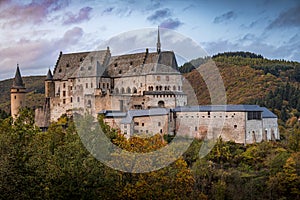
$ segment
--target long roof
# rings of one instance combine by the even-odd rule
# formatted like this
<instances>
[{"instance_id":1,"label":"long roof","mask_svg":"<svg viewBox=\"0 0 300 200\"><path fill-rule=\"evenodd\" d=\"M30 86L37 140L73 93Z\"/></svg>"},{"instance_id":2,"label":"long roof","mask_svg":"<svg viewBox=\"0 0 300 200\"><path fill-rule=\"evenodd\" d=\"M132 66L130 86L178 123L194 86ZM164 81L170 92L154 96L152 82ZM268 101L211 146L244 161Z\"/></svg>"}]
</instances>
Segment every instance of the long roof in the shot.
<instances>
[{"instance_id":1,"label":"long roof","mask_svg":"<svg viewBox=\"0 0 300 200\"><path fill-rule=\"evenodd\" d=\"M201 105L197 106L187 106L177 107L172 110L174 112L206 112L215 111L215 112L219 111L232 112L236 112L240 111L244 112L249 111L256 111L261 112L263 111L262 107L261 107L257 105Z\"/></svg>"},{"instance_id":2,"label":"long roof","mask_svg":"<svg viewBox=\"0 0 300 200\"><path fill-rule=\"evenodd\" d=\"M173 74L180 74L177 69L178 67L176 59L174 52L170 51L164 51L159 53L155 52L150 52L149 53L147 49L145 52L121 55L111 56L109 49L105 50L86 52L72 53L64 54L61 52L58 59L54 70L53 77L54 80L66 80L70 78L80 77L95 76L114 77L133 76L137 75L158 74L172 73Z\"/></svg>"},{"instance_id":3,"label":"long roof","mask_svg":"<svg viewBox=\"0 0 300 200\"><path fill-rule=\"evenodd\" d=\"M131 110L127 111L127 113L126 117L121 120L121 121L122 124L126 124L131 123L134 117L141 117L152 116L156 116L167 115L170 111L169 109L161 108L151 108L153 109L141 110Z\"/></svg>"}]
</instances>

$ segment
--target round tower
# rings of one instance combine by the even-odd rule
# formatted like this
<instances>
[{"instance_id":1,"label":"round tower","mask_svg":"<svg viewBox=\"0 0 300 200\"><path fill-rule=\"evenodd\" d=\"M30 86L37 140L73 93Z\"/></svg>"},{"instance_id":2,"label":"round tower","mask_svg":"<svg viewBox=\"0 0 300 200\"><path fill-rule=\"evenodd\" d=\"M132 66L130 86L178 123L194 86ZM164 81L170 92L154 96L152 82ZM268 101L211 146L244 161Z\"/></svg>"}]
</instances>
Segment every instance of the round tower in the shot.
<instances>
[{"instance_id":1,"label":"round tower","mask_svg":"<svg viewBox=\"0 0 300 200\"><path fill-rule=\"evenodd\" d=\"M55 87L53 79L53 76L50 69L49 68L47 76L45 80L45 97L47 98L54 97L55 93Z\"/></svg>"},{"instance_id":2,"label":"round tower","mask_svg":"<svg viewBox=\"0 0 300 200\"><path fill-rule=\"evenodd\" d=\"M13 82L13 84L10 91L11 93L11 114L13 118L16 118L18 115L20 108L25 107L25 98L26 92L25 83L24 85L20 72L19 67L17 64L17 68Z\"/></svg>"}]
</instances>

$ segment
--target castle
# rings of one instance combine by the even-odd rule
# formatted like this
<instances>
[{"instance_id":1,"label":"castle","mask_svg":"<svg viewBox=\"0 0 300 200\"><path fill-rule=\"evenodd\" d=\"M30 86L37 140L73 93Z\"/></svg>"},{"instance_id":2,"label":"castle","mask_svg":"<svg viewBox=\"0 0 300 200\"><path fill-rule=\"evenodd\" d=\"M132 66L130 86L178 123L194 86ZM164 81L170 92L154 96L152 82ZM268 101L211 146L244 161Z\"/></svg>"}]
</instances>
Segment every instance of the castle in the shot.
<instances>
[{"instance_id":1,"label":"castle","mask_svg":"<svg viewBox=\"0 0 300 200\"><path fill-rule=\"evenodd\" d=\"M220 136L225 140L232 140L238 143L252 143L264 140L272 140L279 139L279 134L277 122L277 116L265 108L254 105L222 105L200 106L189 106L187 96L183 90L182 75L177 71L178 67L174 51L161 51L161 45L158 32L157 50L151 53L147 48L144 52L112 56L109 49L97 51L65 54L60 53L53 72L49 69L45 82L45 101L43 107L36 109L35 114L36 125L42 128L48 127L51 121L55 121L63 114L72 115L76 113L81 114L88 113L94 116L102 114L106 123L113 127L117 128L128 137L137 134L153 134L157 133L174 135L181 134L201 138L215 138ZM13 117L17 115L19 107L24 106L26 89L20 74L18 66L11 92L11 112Z\"/></svg>"}]
</instances>

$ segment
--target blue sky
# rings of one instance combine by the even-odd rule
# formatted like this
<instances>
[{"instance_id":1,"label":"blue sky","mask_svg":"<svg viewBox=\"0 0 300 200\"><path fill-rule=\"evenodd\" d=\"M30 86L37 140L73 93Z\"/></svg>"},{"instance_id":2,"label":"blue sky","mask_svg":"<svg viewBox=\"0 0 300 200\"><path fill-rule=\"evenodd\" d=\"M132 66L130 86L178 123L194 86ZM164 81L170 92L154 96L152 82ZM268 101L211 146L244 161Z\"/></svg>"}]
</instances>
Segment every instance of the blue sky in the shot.
<instances>
[{"instance_id":1,"label":"blue sky","mask_svg":"<svg viewBox=\"0 0 300 200\"><path fill-rule=\"evenodd\" d=\"M210 55L226 51L250 51L262 55L267 58L300 61L300 4L298 0L281 1L263 0L243 1L239 0L209 1L195 1L184 0L150 1L130 0L124 1L68 0L26 1L0 0L0 80L13 77L17 63L19 63L23 75L45 74L49 68L53 69L60 51L64 53L95 50L100 45L113 36L117 36L121 33L138 29L161 27L171 29L191 39L199 45ZM162 42L162 50L167 42L165 38Z\"/></svg>"}]
</instances>

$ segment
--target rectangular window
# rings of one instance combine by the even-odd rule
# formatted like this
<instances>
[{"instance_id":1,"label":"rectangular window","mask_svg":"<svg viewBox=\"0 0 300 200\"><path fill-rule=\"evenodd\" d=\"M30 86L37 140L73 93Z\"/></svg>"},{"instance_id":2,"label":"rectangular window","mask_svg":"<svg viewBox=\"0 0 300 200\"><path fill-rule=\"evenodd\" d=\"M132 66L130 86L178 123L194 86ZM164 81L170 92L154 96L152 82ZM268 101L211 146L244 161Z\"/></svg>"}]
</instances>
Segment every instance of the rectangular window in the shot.
<instances>
[{"instance_id":1,"label":"rectangular window","mask_svg":"<svg viewBox=\"0 0 300 200\"><path fill-rule=\"evenodd\" d=\"M144 123L142 123L142 126L144 126Z\"/></svg>"},{"instance_id":2,"label":"rectangular window","mask_svg":"<svg viewBox=\"0 0 300 200\"><path fill-rule=\"evenodd\" d=\"M63 91L63 97L67 96L66 95L66 91Z\"/></svg>"},{"instance_id":3,"label":"rectangular window","mask_svg":"<svg viewBox=\"0 0 300 200\"><path fill-rule=\"evenodd\" d=\"M139 125L139 122L134 122L134 125L137 126Z\"/></svg>"},{"instance_id":4,"label":"rectangular window","mask_svg":"<svg viewBox=\"0 0 300 200\"><path fill-rule=\"evenodd\" d=\"M71 96L70 100L71 104L73 102L73 98Z\"/></svg>"},{"instance_id":5,"label":"rectangular window","mask_svg":"<svg viewBox=\"0 0 300 200\"><path fill-rule=\"evenodd\" d=\"M66 102L66 99L63 99L63 104L67 103Z\"/></svg>"},{"instance_id":6,"label":"rectangular window","mask_svg":"<svg viewBox=\"0 0 300 200\"><path fill-rule=\"evenodd\" d=\"M93 83L89 84L91 85L91 88L93 88Z\"/></svg>"},{"instance_id":7,"label":"rectangular window","mask_svg":"<svg viewBox=\"0 0 300 200\"><path fill-rule=\"evenodd\" d=\"M247 114L247 119L250 120L261 120L262 119L261 116L261 112L257 111L249 111Z\"/></svg>"},{"instance_id":8,"label":"rectangular window","mask_svg":"<svg viewBox=\"0 0 300 200\"><path fill-rule=\"evenodd\" d=\"M195 128L195 131L197 131L197 125Z\"/></svg>"},{"instance_id":9,"label":"rectangular window","mask_svg":"<svg viewBox=\"0 0 300 200\"><path fill-rule=\"evenodd\" d=\"M86 88L88 88L88 83L86 83Z\"/></svg>"},{"instance_id":10,"label":"rectangular window","mask_svg":"<svg viewBox=\"0 0 300 200\"><path fill-rule=\"evenodd\" d=\"M160 81L160 76L157 76L157 81Z\"/></svg>"},{"instance_id":11,"label":"rectangular window","mask_svg":"<svg viewBox=\"0 0 300 200\"><path fill-rule=\"evenodd\" d=\"M169 76L166 76L166 81L169 81Z\"/></svg>"},{"instance_id":12,"label":"rectangular window","mask_svg":"<svg viewBox=\"0 0 300 200\"><path fill-rule=\"evenodd\" d=\"M161 126L161 122L158 122L158 126Z\"/></svg>"},{"instance_id":13,"label":"rectangular window","mask_svg":"<svg viewBox=\"0 0 300 200\"><path fill-rule=\"evenodd\" d=\"M127 125L124 125L124 129L127 129Z\"/></svg>"}]
</instances>

